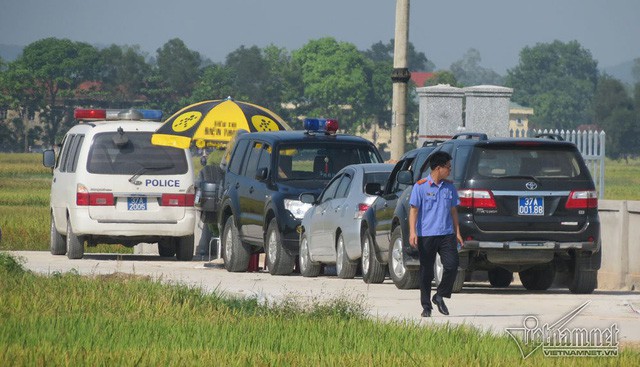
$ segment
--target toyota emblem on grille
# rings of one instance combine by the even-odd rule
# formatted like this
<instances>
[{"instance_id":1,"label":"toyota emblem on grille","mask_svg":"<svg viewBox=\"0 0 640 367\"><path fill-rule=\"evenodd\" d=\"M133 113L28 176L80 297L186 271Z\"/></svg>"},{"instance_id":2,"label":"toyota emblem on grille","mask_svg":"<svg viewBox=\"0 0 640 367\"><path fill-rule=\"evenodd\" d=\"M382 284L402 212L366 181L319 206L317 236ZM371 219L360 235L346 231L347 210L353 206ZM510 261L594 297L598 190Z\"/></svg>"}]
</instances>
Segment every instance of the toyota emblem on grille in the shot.
<instances>
[{"instance_id":1,"label":"toyota emblem on grille","mask_svg":"<svg viewBox=\"0 0 640 367\"><path fill-rule=\"evenodd\" d=\"M534 182L530 181L531 182L527 182L526 185L525 185L528 190L533 190L537 189L538 185Z\"/></svg>"}]
</instances>

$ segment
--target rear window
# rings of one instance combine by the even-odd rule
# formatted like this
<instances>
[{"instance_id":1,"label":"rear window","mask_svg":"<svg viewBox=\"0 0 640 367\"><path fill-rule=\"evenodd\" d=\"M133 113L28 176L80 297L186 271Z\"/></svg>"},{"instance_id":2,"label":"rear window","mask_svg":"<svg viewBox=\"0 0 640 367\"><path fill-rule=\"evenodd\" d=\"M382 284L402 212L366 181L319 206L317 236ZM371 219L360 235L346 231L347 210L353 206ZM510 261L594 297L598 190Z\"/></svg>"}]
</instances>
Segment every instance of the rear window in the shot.
<instances>
[{"instance_id":1,"label":"rear window","mask_svg":"<svg viewBox=\"0 0 640 367\"><path fill-rule=\"evenodd\" d=\"M302 145L298 143L296 144L283 144L278 149L277 155L278 173L278 180L307 180L311 179L326 180L331 179L336 173L349 164L370 163L381 163L377 156L375 151L369 145L351 145L326 143L318 143Z\"/></svg>"},{"instance_id":2,"label":"rear window","mask_svg":"<svg viewBox=\"0 0 640 367\"><path fill-rule=\"evenodd\" d=\"M529 146L521 148L507 147L476 147L473 161L471 163L473 176L492 177L529 176L539 178L573 178L581 175L582 169L580 157L576 151L560 147L534 147Z\"/></svg>"},{"instance_id":3,"label":"rear window","mask_svg":"<svg viewBox=\"0 0 640 367\"><path fill-rule=\"evenodd\" d=\"M188 172L188 166L184 150L175 148L152 145L151 140L152 132L125 132L125 141L114 139L120 133L114 132L95 134L92 147L89 154L87 166L87 172L98 174L110 174L129 175L145 173L159 175L184 174Z\"/></svg>"}]
</instances>

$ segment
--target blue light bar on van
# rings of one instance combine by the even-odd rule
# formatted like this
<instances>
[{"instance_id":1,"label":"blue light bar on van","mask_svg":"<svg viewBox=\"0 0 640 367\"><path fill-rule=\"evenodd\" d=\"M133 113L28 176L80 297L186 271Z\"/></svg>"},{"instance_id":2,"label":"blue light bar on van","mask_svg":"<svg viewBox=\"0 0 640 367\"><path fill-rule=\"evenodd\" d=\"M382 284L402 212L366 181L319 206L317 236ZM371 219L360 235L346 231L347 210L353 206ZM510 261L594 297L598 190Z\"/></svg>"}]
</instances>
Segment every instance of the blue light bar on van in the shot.
<instances>
[{"instance_id":1,"label":"blue light bar on van","mask_svg":"<svg viewBox=\"0 0 640 367\"><path fill-rule=\"evenodd\" d=\"M335 134L339 127L337 119L313 118L305 118L303 125L303 128L309 132L324 132L328 134Z\"/></svg>"},{"instance_id":2,"label":"blue light bar on van","mask_svg":"<svg viewBox=\"0 0 640 367\"><path fill-rule=\"evenodd\" d=\"M142 113L143 117L143 119L148 120L160 121L162 119L163 113L161 110L139 109L141 110L137 110Z\"/></svg>"}]
</instances>

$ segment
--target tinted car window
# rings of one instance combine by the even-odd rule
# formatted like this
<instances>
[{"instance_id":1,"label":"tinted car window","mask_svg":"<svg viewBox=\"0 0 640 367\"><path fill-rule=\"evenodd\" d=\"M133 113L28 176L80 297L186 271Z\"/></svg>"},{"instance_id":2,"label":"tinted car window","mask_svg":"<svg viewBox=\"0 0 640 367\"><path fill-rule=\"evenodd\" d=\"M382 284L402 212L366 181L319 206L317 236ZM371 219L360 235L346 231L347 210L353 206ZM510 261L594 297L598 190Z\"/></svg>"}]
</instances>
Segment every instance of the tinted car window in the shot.
<instances>
[{"instance_id":1,"label":"tinted car window","mask_svg":"<svg viewBox=\"0 0 640 367\"><path fill-rule=\"evenodd\" d=\"M471 163L475 171L470 174L485 177L532 176L538 178L572 178L581 175L581 168L576 152L565 148L547 147L533 149L529 147L520 149L511 147L510 148L476 147L475 162Z\"/></svg>"},{"instance_id":2,"label":"tinted car window","mask_svg":"<svg viewBox=\"0 0 640 367\"><path fill-rule=\"evenodd\" d=\"M247 161L245 175L247 177L254 177L256 173L262 149L263 144L259 142L254 142L249 152L249 155Z\"/></svg>"},{"instance_id":3,"label":"tinted car window","mask_svg":"<svg viewBox=\"0 0 640 367\"><path fill-rule=\"evenodd\" d=\"M119 133L108 132L95 135L92 147L88 157L87 169L90 173L103 174L126 174L131 175L142 172L152 173L157 175L170 174L182 174L187 173L188 167L184 150L168 147L152 145L151 140L152 132L130 132L124 133L129 140L124 144L116 145L113 140L114 135Z\"/></svg>"},{"instance_id":4,"label":"tinted car window","mask_svg":"<svg viewBox=\"0 0 640 367\"><path fill-rule=\"evenodd\" d=\"M334 198L341 180L344 176L340 176L335 178L335 179L331 181L324 191L320 200L321 203Z\"/></svg>"},{"instance_id":5,"label":"tinted car window","mask_svg":"<svg viewBox=\"0 0 640 367\"><path fill-rule=\"evenodd\" d=\"M384 187L391 173L387 172L369 172L371 173L366 173L364 177L363 187L363 191L364 191L364 187L368 183L376 183L380 184L381 187Z\"/></svg>"},{"instance_id":6,"label":"tinted car window","mask_svg":"<svg viewBox=\"0 0 640 367\"><path fill-rule=\"evenodd\" d=\"M246 149L249 143L248 140L242 140L237 143L236 148L233 154L233 158L229 167L229 172L239 175L242 167L243 159Z\"/></svg>"},{"instance_id":7,"label":"tinted car window","mask_svg":"<svg viewBox=\"0 0 640 367\"><path fill-rule=\"evenodd\" d=\"M285 179L284 175L278 175L278 180L306 180L313 179L326 180L331 178L341 169L349 164L366 163L380 163L375 153L371 147L360 145L351 146L343 144L321 143L309 144L283 144L278 149L278 167L286 167L290 172Z\"/></svg>"},{"instance_id":8,"label":"tinted car window","mask_svg":"<svg viewBox=\"0 0 640 367\"><path fill-rule=\"evenodd\" d=\"M69 157L67 161L67 172L75 172L77 167L78 157L79 159L80 148L82 145L84 139L84 135L76 135L74 140L72 142L72 146L69 152Z\"/></svg>"},{"instance_id":9,"label":"tinted car window","mask_svg":"<svg viewBox=\"0 0 640 367\"><path fill-rule=\"evenodd\" d=\"M342 198L346 197L350 186L352 181L352 177L348 174L345 174L340 183L337 189L335 197L338 198Z\"/></svg>"}]
</instances>

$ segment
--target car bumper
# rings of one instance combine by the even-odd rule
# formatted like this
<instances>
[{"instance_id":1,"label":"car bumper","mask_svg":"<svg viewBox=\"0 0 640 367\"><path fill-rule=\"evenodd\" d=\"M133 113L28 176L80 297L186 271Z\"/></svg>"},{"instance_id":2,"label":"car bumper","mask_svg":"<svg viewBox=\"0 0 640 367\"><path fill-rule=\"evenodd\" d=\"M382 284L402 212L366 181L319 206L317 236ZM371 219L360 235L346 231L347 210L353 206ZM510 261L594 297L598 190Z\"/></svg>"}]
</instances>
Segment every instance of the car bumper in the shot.
<instances>
[{"instance_id":1,"label":"car bumper","mask_svg":"<svg viewBox=\"0 0 640 367\"><path fill-rule=\"evenodd\" d=\"M103 236L124 237L129 236L133 237L146 236L166 236L179 237L191 235L194 233L196 215L194 208L187 208L183 217L178 220L155 220L151 221L135 220L99 220L91 219L85 211L71 211L70 216L73 232L77 235L82 236L86 235Z\"/></svg>"}]
</instances>

